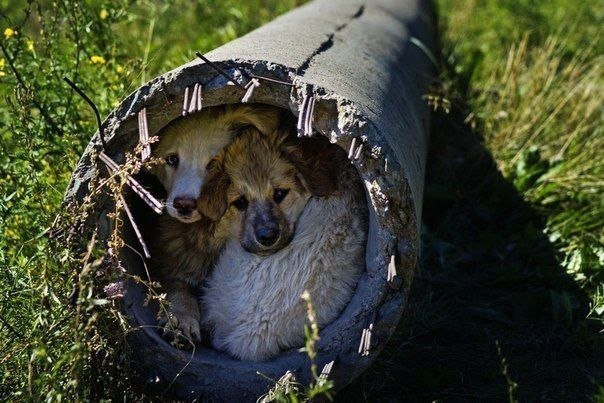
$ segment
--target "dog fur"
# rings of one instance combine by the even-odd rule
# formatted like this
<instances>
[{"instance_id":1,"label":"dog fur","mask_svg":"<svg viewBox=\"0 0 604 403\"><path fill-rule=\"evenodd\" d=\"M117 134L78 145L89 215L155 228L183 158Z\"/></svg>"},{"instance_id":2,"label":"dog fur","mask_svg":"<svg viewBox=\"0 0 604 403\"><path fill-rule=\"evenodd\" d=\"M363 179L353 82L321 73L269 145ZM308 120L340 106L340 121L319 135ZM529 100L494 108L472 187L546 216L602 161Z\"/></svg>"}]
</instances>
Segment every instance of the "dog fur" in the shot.
<instances>
[{"instance_id":1,"label":"dog fur","mask_svg":"<svg viewBox=\"0 0 604 403\"><path fill-rule=\"evenodd\" d=\"M185 223L195 222L201 218L196 206L200 190L204 182L207 163L224 147L229 144L238 130L247 125L253 126L263 133L270 133L275 130L279 121L279 109L266 105L229 105L207 108L200 113L178 119L172 122L158 133L160 141L153 154L166 162L154 168L154 173L167 191L166 208L169 215Z\"/></svg>"},{"instance_id":2,"label":"dog fur","mask_svg":"<svg viewBox=\"0 0 604 403\"><path fill-rule=\"evenodd\" d=\"M160 326L166 326L165 336L171 338L175 336L171 329L180 331L185 338L194 342L200 342L200 315L196 292L228 238L228 227L200 215L198 208L200 190L205 180L207 164L223 147L230 143L235 135L242 130L271 133L279 123L280 113L278 108L262 105L251 105L237 106L232 105L205 109L199 114L177 120L159 132L160 140L155 155L166 160L178 156L178 164L160 166L154 171L167 192L167 213L159 217L157 227L158 233L153 244L151 266L170 302L168 316L160 312ZM175 204L179 199L185 202Z\"/></svg>"},{"instance_id":3,"label":"dog fur","mask_svg":"<svg viewBox=\"0 0 604 403\"><path fill-rule=\"evenodd\" d=\"M231 236L204 286L202 304L204 324L211 329L213 346L240 359L257 361L269 359L283 349L303 345L304 326L307 322L306 304L300 297L307 289L316 311L318 325L322 327L333 321L349 301L364 268L368 213L364 191L358 174L341 148L331 144L324 138L302 138L278 133L268 137L257 134L239 137L210 164L206 186L215 190L203 189L199 209L210 216L222 216L228 224ZM249 217L259 215L254 206L260 207L261 222L271 211L285 238L269 248L250 249L250 232L254 233L254 220ZM288 195L279 203L271 200L272 190L290 186ZM243 194L249 199L244 212L231 204Z\"/></svg>"}]
</instances>

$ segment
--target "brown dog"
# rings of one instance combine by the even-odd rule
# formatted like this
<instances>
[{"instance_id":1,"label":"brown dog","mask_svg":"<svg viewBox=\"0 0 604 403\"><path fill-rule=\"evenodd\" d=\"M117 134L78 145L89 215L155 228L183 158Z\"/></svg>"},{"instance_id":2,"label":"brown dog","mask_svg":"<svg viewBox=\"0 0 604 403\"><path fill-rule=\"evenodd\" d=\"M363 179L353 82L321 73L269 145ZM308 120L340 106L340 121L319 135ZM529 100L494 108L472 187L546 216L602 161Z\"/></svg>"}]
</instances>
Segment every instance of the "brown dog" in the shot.
<instances>
[{"instance_id":1,"label":"brown dog","mask_svg":"<svg viewBox=\"0 0 604 403\"><path fill-rule=\"evenodd\" d=\"M311 196L327 196L336 190L336 180L333 174L336 167L332 148L325 148L322 140L304 138L299 140L288 126L269 135L253 130L245 131L208 164L206 183L202 189L199 206L201 213L213 220L228 223L231 236L239 239L242 246L246 251L261 255L269 255L288 245L294 235L296 222Z\"/></svg>"}]
</instances>

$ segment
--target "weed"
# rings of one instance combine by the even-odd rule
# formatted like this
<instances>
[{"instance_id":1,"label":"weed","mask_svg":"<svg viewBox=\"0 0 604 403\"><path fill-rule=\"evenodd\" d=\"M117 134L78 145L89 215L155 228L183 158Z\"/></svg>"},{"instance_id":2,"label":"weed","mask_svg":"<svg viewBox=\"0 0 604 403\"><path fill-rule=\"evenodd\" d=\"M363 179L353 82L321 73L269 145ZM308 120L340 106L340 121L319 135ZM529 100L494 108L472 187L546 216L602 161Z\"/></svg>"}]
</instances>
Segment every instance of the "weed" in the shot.
<instances>
[{"instance_id":1,"label":"weed","mask_svg":"<svg viewBox=\"0 0 604 403\"><path fill-rule=\"evenodd\" d=\"M324 374L319 374L317 370L316 361L317 352L316 345L319 339L319 330L316 318L316 312L313 306L310 295L306 290L301 297L306 302L307 310L307 315L309 324L305 326L305 347L301 348L299 352L303 352L308 355L311 364L310 371L313 380L308 387L304 387L297 382L293 373L288 371L284 374L266 394L258 399L258 403L281 402L289 402L289 403L314 401L319 398L332 400L331 390L334 388L334 383L328 379L328 373Z\"/></svg>"}]
</instances>

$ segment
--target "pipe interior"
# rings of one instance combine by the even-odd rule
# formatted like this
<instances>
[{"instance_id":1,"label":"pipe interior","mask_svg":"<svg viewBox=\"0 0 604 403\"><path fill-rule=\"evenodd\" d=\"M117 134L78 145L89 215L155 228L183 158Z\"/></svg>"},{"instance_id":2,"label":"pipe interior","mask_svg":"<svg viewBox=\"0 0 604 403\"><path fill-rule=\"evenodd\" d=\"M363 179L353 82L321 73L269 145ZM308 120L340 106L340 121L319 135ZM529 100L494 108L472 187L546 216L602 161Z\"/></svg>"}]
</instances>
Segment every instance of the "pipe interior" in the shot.
<instances>
[{"instance_id":1,"label":"pipe interior","mask_svg":"<svg viewBox=\"0 0 604 403\"><path fill-rule=\"evenodd\" d=\"M163 348L176 350L174 347L160 337L156 318L158 308L156 302L145 306L144 302L146 292L143 286L130 282L128 286L128 292L135 298L131 298L131 304L127 309L133 313L137 320L137 324L144 327ZM377 251L375 239L378 231L375 211L368 194L366 186L364 186L366 203L368 203L368 231L365 258L366 262L364 270L358 282L363 282L367 276L373 276L379 268L374 264L366 264L377 260ZM138 251L133 253L127 249L123 256L128 273L147 279L147 270L144 266L150 263L144 258L140 244L130 226L126 224L123 233L126 243ZM142 230L143 239L148 243L152 242L154 237L154 213L133 194L129 194L127 199L129 204L135 206L136 223ZM193 355L194 359L202 359L206 361L216 358L222 363L229 360L240 361L221 351L215 351L211 346L203 345L197 347ZM144 172L137 176L137 180L153 193L157 198L165 198L165 191L157 179L152 174ZM357 298L358 287L346 307L339 316L346 315L348 308ZM338 319L336 319L321 329L321 332L327 332ZM348 151L341 142L335 142L346 154ZM290 353L295 353L302 345L290 349ZM179 117L176 119L185 119L188 117ZM175 120L170 120L166 125L170 124ZM289 108L281 108L292 112ZM314 135L324 135L322 132Z\"/></svg>"}]
</instances>

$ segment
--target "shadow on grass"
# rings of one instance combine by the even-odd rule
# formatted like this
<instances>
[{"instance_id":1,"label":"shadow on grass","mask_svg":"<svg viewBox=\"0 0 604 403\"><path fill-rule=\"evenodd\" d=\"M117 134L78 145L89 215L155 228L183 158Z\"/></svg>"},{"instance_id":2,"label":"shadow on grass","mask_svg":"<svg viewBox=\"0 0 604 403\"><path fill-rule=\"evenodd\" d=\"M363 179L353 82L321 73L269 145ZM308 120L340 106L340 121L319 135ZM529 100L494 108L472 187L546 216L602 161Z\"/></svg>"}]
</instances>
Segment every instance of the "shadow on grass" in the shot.
<instances>
[{"instance_id":1,"label":"shadow on grass","mask_svg":"<svg viewBox=\"0 0 604 403\"><path fill-rule=\"evenodd\" d=\"M449 115L435 117L433 135L429 152L423 214L423 242L421 263L416 273L408 308L396 332L372 367L336 396L338 401L361 401L504 400L508 399L574 401L591 399L596 391L595 381L604 379L604 348L601 335L586 317L589 307L588 298L557 263L554 249L543 233L543 223L531 208L502 176L480 138L464 121L464 113L454 111Z\"/></svg>"}]
</instances>

